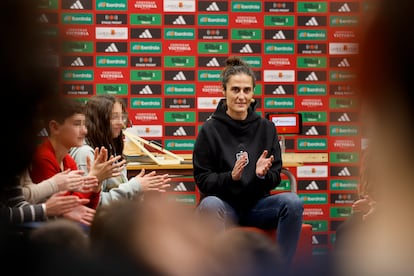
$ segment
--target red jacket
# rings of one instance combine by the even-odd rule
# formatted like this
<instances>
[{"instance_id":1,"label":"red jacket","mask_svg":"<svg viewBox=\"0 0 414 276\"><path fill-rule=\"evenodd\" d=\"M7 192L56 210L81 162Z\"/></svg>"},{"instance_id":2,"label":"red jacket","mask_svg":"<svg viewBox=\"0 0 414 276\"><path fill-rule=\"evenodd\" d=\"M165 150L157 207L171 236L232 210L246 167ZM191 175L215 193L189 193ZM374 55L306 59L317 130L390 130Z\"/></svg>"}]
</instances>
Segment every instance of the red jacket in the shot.
<instances>
[{"instance_id":1,"label":"red jacket","mask_svg":"<svg viewBox=\"0 0 414 276\"><path fill-rule=\"evenodd\" d=\"M38 183L49 178L62 171L56 159L55 152L53 147L49 139L45 139L38 147L33 157L30 170L30 176L33 182L34 183ZM89 203L85 205L95 210L98 205L100 198L100 192L96 193L92 192L87 193L75 192L68 192L67 195L76 195L80 198L86 198L90 199ZM67 153L64 158L63 161L64 170L70 169L73 170L78 170L77 165L74 159Z\"/></svg>"}]
</instances>

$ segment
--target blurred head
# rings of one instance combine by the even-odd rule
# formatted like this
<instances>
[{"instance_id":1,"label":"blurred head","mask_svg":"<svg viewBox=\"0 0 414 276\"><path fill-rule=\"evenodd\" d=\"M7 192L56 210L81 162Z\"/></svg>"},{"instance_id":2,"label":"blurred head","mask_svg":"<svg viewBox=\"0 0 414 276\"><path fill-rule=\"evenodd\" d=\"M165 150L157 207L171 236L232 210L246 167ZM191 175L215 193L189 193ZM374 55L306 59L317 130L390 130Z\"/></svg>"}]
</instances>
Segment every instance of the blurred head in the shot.
<instances>
[{"instance_id":1,"label":"blurred head","mask_svg":"<svg viewBox=\"0 0 414 276\"><path fill-rule=\"evenodd\" d=\"M227 230L217 236L217 239L213 241L213 246L217 255L222 263L223 269L223 275L258 275L265 276L286 275L285 266L283 262L283 257L278 247L266 234L256 231L244 229L243 227L236 227Z\"/></svg>"},{"instance_id":2,"label":"blurred head","mask_svg":"<svg viewBox=\"0 0 414 276\"><path fill-rule=\"evenodd\" d=\"M50 139L56 140L64 146L69 149L72 147L78 147L83 144L87 131L85 123L84 104L78 100L63 97L45 106L44 115L44 121L47 127Z\"/></svg>"},{"instance_id":3,"label":"blurred head","mask_svg":"<svg viewBox=\"0 0 414 276\"><path fill-rule=\"evenodd\" d=\"M59 95L56 91L56 68L48 68L43 65L47 49L47 38L41 34L38 24L37 1L13 0L4 0L1 5L4 12L0 18L0 26L4 38L0 46L0 67L2 79L5 81L1 100L9 106L1 109L3 121L2 127L7 133L7 145L3 150L2 154L8 158L18 155L18 158L13 158L13 162L6 162L3 166L3 170L12 176L19 174L27 167L37 144L37 133L41 130L40 119L40 111L45 102L52 101Z\"/></svg>"},{"instance_id":4,"label":"blurred head","mask_svg":"<svg viewBox=\"0 0 414 276\"><path fill-rule=\"evenodd\" d=\"M202 220L196 220L192 208L157 197L146 196L144 201L127 199L114 202L109 205L100 207L97 211L90 229L91 241L93 252L98 252L126 260L129 260L140 268L152 272L145 275L167 275L171 276L192 275L227 275L220 272L224 271L222 262L217 259L222 257L214 251L211 243L212 237L217 237L210 224Z\"/></svg>"},{"instance_id":5,"label":"blurred head","mask_svg":"<svg viewBox=\"0 0 414 276\"><path fill-rule=\"evenodd\" d=\"M54 251L55 250L67 251L67 252L79 254L89 254L89 238L87 234L83 228L78 224L73 221L61 218L63 219L52 220L45 223L40 227L35 229L30 232L30 239L37 245L46 249Z\"/></svg>"},{"instance_id":6,"label":"blurred head","mask_svg":"<svg viewBox=\"0 0 414 276\"><path fill-rule=\"evenodd\" d=\"M412 21L411 12L414 8L414 1L400 1L382 0L373 2L377 7L365 29L361 44L360 59L361 64L358 81L363 114L367 115L367 125L370 130L368 134L372 132L380 135L375 135L373 141L381 141L386 146L383 150L391 150L395 153L406 153L401 156L413 156L414 148L411 144L412 126L414 122L414 98L412 94L413 81L411 70L414 59L414 33L411 29ZM400 160L404 163L411 160ZM404 149L396 146L401 145Z\"/></svg>"},{"instance_id":7,"label":"blurred head","mask_svg":"<svg viewBox=\"0 0 414 276\"><path fill-rule=\"evenodd\" d=\"M118 254L131 254L130 239L134 234L136 221L134 218L139 211L139 201L122 199L113 202L108 205L103 205L98 208L93 220L90 230L91 245L94 252L107 254L111 253Z\"/></svg>"},{"instance_id":8,"label":"blurred head","mask_svg":"<svg viewBox=\"0 0 414 276\"><path fill-rule=\"evenodd\" d=\"M111 125L112 137L114 138L119 137L122 133L122 131L126 126L128 122L128 118L122 103L120 101L116 101L113 106L112 108L111 117Z\"/></svg>"},{"instance_id":9,"label":"blurred head","mask_svg":"<svg viewBox=\"0 0 414 276\"><path fill-rule=\"evenodd\" d=\"M367 27L363 32L359 57L361 66L358 75L359 95L363 110L363 123L368 128L369 154L368 166L370 171L369 177L370 191L374 191L377 200L375 216L364 222L364 226L352 235L347 245L349 254L342 259L344 275L410 275L414 268L414 257L412 253L414 246L414 239L412 233L413 224L412 217L414 189L412 182L414 178L413 162L414 150L412 140L414 117L414 98L412 94L413 81L411 68L414 63L414 33L412 29L412 12L414 8L414 1L402 1L381 0L372 2L377 6Z\"/></svg>"},{"instance_id":10,"label":"blurred head","mask_svg":"<svg viewBox=\"0 0 414 276\"><path fill-rule=\"evenodd\" d=\"M412 195L414 191L411 184L406 181L414 177L412 168L414 152L412 140L414 117L414 98L412 94L412 84L411 68L414 61L414 33L411 29L412 16L411 12L414 8L414 1L399 1L383 0L376 2L377 8L365 30L361 44L360 61L361 66L358 81L364 126L368 129L367 133L369 142L370 162L370 171L375 173L370 173L370 182L375 184L376 191L384 194L384 197L396 202L407 202L404 200L398 200Z\"/></svg>"},{"instance_id":11,"label":"blurred head","mask_svg":"<svg viewBox=\"0 0 414 276\"><path fill-rule=\"evenodd\" d=\"M122 100L112 95L108 95L97 95L89 98L86 104L86 124L88 129L87 142L94 148L103 146L107 148L110 154L122 154L123 146L123 138L122 129L126 126L127 120L127 116L125 104Z\"/></svg>"}]
</instances>

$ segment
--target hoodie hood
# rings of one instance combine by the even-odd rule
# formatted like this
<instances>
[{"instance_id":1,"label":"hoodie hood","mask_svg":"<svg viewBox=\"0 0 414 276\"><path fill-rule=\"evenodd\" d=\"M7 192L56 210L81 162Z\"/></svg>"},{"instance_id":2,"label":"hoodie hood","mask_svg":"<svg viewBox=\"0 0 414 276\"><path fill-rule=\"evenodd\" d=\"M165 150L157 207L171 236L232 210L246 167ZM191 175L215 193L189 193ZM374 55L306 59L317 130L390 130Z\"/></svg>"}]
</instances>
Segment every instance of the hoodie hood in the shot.
<instances>
[{"instance_id":1,"label":"hoodie hood","mask_svg":"<svg viewBox=\"0 0 414 276\"><path fill-rule=\"evenodd\" d=\"M223 97L219 102L215 111L211 117L221 122L228 127L235 130L234 131L242 133L246 131L252 123L262 118L255 112L257 104L257 102L255 101L251 103L248 109L248 114L245 120L234 120L226 113L227 109L226 101Z\"/></svg>"}]
</instances>

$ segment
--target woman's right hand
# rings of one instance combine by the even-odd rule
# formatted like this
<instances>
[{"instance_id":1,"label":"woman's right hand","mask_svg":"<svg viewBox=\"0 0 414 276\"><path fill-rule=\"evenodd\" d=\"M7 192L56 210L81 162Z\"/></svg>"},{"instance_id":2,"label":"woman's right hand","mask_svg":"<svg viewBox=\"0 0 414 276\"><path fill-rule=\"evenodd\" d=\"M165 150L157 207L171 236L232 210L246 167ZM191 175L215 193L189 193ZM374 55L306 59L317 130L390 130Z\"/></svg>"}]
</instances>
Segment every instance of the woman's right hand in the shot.
<instances>
[{"instance_id":1,"label":"woman's right hand","mask_svg":"<svg viewBox=\"0 0 414 276\"><path fill-rule=\"evenodd\" d=\"M145 174L145 169L142 169L139 174L135 176L135 177L140 184L143 192L152 191L165 192L166 188L170 187L170 183L171 179L168 174L158 175L157 175L155 171L153 171L147 174Z\"/></svg>"}]
</instances>

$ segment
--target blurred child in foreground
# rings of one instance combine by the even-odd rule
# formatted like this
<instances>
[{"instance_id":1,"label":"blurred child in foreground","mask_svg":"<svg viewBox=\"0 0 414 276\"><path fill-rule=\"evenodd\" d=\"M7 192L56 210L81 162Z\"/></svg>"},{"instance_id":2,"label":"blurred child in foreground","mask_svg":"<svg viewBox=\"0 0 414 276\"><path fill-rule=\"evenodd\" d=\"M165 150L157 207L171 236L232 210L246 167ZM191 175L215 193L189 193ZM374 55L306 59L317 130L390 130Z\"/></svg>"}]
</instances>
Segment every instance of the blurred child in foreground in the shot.
<instances>
[{"instance_id":1,"label":"blurred child in foreground","mask_svg":"<svg viewBox=\"0 0 414 276\"><path fill-rule=\"evenodd\" d=\"M376 201L375 212L366 219L364 225L349 235L346 244L341 243L341 251L338 269L340 275L350 276L381 275L412 275L414 270L414 239L413 230L414 190L413 186L414 172L412 159L414 155L414 148L412 143L414 119L414 112L412 66L414 62L414 33L412 29L412 12L414 8L414 1L398 1L384 0L368 2L376 7L372 19L364 31L360 54L361 69L358 73L359 94L369 128L369 156L368 163L370 190L374 192Z\"/></svg>"}]
</instances>

